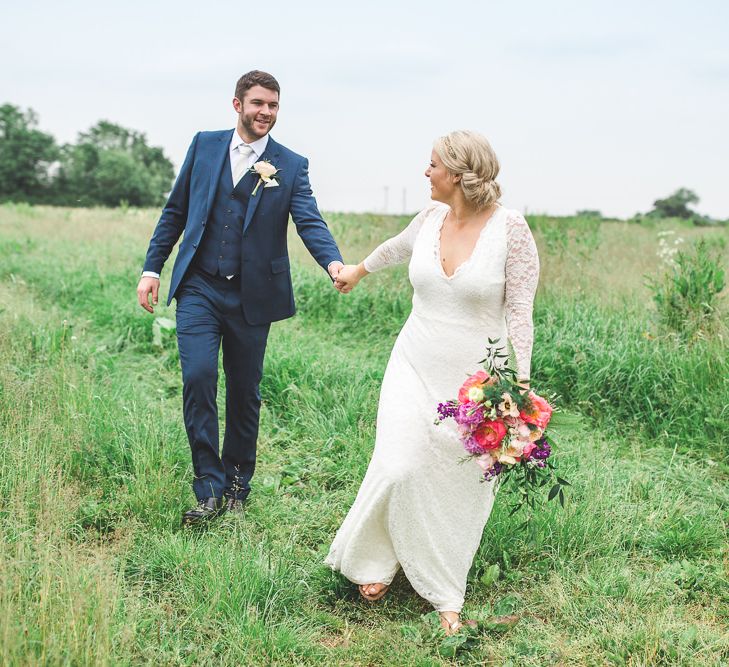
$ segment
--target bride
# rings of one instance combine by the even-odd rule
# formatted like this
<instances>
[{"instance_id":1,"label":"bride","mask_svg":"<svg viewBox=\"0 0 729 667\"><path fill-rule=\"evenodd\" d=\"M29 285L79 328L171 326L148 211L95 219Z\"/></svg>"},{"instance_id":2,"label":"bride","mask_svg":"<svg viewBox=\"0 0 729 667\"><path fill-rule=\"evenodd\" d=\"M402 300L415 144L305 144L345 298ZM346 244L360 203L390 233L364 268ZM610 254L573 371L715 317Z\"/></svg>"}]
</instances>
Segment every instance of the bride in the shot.
<instances>
[{"instance_id":1,"label":"bride","mask_svg":"<svg viewBox=\"0 0 729 667\"><path fill-rule=\"evenodd\" d=\"M430 179L432 203L417 215L403 232L379 245L359 266L348 265L339 274L335 287L346 294L367 274L409 260L409 278L414 290L412 311L395 343L384 375L379 402L375 448L368 470L351 509L337 533L325 562L358 585L362 597L372 601L383 597L400 567L417 593L434 605L448 634L459 630L468 573L494 501L494 482L481 482L481 472L473 462L460 463L464 453L454 424L434 425L437 404L455 395L467 375L476 371L485 354L488 338L510 340L520 381L527 387L532 344L532 304L538 281L539 262L533 237L522 214L499 205L500 188L495 179L499 170L498 161L487 139L475 132L457 131L437 139L425 175Z\"/></svg>"}]
</instances>

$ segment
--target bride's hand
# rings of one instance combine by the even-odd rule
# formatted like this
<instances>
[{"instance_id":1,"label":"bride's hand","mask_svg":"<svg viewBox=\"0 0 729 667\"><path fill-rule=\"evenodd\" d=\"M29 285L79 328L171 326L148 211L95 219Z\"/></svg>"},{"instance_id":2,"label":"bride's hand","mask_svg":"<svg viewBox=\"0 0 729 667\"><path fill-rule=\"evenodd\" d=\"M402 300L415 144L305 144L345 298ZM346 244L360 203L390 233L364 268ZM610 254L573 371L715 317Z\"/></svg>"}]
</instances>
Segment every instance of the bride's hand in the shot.
<instances>
[{"instance_id":1,"label":"bride's hand","mask_svg":"<svg viewBox=\"0 0 729 667\"><path fill-rule=\"evenodd\" d=\"M341 293L345 294L349 293L368 272L364 268L362 264L358 265L345 265L338 273L335 283L335 288Z\"/></svg>"},{"instance_id":2,"label":"bride's hand","mask_svg":"<svg viewBox=\"0 0 729 667\"><path fill-rule=\"evenodd\" d=\"M529 379L521 379L517 381L517 385L521 394L528 394L530 390L530 383Z\"/></svg>"}]
</instances>

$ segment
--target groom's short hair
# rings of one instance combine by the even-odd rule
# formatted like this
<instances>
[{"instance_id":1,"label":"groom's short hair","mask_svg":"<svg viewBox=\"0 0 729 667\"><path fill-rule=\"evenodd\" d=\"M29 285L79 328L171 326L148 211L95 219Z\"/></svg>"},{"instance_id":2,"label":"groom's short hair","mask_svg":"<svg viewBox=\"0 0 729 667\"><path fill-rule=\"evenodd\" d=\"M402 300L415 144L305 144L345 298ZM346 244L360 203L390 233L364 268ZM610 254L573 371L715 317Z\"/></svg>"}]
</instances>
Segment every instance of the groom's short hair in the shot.
<instances>
[{"instance_id":1,"label":"groom's short hair","mask_svg":"<svg viewBox=\"0 0 729 667\"><path fill-rule=\"evenodd\" d=\"M253 70L241 76L237 82L234 96L242 102L247 89L248 90L254 86L259 85L267 89L272 90L280 95L280 87L277 81L271 74L258 70Z\"/></svg>"}]
</instances>

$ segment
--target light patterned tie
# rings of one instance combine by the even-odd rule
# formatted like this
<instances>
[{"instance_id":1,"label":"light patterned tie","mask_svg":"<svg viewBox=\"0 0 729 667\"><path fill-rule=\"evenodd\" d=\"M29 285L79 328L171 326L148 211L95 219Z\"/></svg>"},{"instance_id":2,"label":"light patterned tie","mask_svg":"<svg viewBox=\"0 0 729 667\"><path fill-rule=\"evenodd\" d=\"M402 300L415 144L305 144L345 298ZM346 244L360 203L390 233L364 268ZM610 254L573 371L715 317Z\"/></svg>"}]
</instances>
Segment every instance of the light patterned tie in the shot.
<instances>
[{"instance_id":1,"label":"light patterned tie","mask_svg":"<svg viewBox=\"0 0 729 667\"><path fill-rule=\"evenodd\" d=\"M240 156L234 167L233 180L234 187L236 186L248 169L248 163L250 155L253 153L253 149L249 145L242 143L237 146Z\"/></svg>"}]
</instances>

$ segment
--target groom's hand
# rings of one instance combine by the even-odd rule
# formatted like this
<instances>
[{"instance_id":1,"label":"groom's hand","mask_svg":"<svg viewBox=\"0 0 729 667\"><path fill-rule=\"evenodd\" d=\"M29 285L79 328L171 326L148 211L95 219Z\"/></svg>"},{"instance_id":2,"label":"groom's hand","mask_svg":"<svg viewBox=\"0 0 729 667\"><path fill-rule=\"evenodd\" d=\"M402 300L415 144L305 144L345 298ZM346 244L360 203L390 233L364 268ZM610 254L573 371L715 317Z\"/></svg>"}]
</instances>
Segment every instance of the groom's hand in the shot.
<instances>
[{"instance_id":1,"label":"groom's hand","mask_svg":"<svg viewBox=\"0 0 729 667\"><path fill-rule=\"evenodd\" d=\"M154 311L153 305L157 305L158 301L158 295L160 283L160 279L147 276L145 276L140 279L137 289L138 303L146 310L152 314ZM152 297L152 305L150 305L149 297L150 293Z\"/></svg>"},{"instance_id":2,"label":"groom's hand","mask_svg":"<svg viewBox=\"0 0 729 667\"><path fill-rule=\"evenodd\" d=\"M343 266L339 273L335 282L335 287L341 294L348 294L358 283L368 272L364 267L363 262L359 265L349 265Z\"/></svg>"},{"instance_id":3,"label":"groom's hand","mask_svg":"<svg viewBox=\"0 0 729 667\"><path fill-rule=\"evenodd\" d=\"M328 272L333 281L336 281L340 271L344 266L343 262L336 261L332 261L328 266Z\"/></svg>"}]
</instances>

